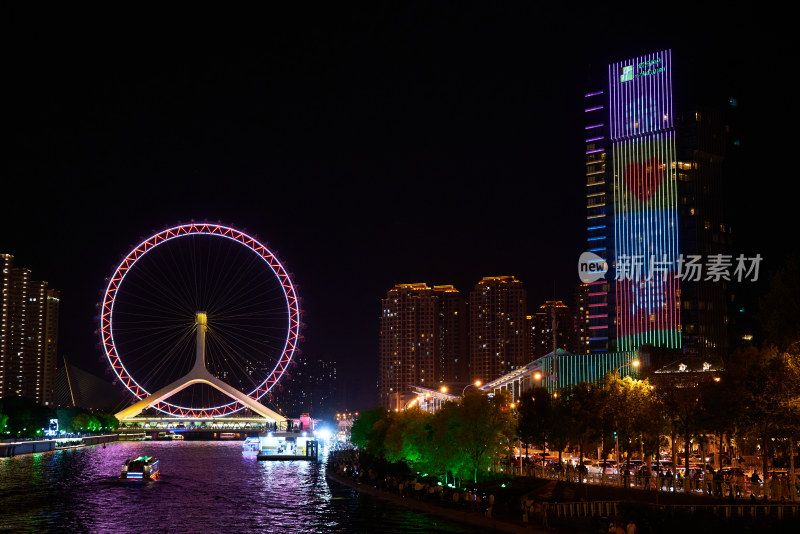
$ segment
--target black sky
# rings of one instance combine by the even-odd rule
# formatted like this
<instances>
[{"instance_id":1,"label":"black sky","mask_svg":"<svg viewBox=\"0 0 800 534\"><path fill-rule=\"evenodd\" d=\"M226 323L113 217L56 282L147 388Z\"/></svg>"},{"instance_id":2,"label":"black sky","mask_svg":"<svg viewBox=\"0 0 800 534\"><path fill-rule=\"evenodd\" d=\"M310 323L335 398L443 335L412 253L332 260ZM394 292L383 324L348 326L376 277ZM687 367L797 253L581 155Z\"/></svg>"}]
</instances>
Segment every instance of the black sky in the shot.
<instances>
[{"instance_id":1,"label":"black sky","mask_svg":"<svg viewBox=\"0 0 800 534\"><path fill-rule=\"evenodd\" d=\"M396 282L452 283L466 292L483 276L513 274L527 285L530 307L554 295L571 302L577 255L585 248L582 104L589 69L661 48L674 48L676 70L683 69L687 90L738 98L743 115L742 182L730 185L739 203L731 212L740 229L739 249L779 257L787 248L780 232L790 221L790 195L776 194L791 180L781 126L789 122L795 102L784 73L793 47L768 12L720 7L627 10L605 1L586 7L547 8L531 5L453 4L318 8L309 3L292 12L82 12L72 11L7 12L3 67L5 151L3 162L0 249L62 292L60 353L97 374L104 370L94 331L98 293L121 255L148 234L182 220L216 220L249 230L270 243L293 272L304 300L305 356L338 360L349 409L365 408L376 401L379 300Z\"/></svg>"}]
</instances>

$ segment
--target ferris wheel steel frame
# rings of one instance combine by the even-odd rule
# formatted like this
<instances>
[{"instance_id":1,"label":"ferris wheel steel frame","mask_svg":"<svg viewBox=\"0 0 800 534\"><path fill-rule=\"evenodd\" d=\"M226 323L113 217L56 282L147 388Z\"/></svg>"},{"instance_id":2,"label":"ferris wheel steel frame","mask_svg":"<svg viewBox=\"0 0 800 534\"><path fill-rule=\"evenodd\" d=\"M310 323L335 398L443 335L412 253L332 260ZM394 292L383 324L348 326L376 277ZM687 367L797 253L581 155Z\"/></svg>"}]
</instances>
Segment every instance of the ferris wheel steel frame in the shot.
<instances>
[{"instance_id":1,"label":"ferris wheel steel frame","mask_svg":"<svg viewBox=\"0 0 800 534\"><path fill-rule=\"evenodd\" d=\"M284 294L288 316L287 332L284 347L279 360L267 378L245 396L257 402L275 386L290 364L296 350L301 324L299 302L293 282L279 259L263 244L255 238L237 229L215 223L190 223L169 228L155 234L137 245L119 264L110 278L103 297L100 318L100 333L103 349L111 367L118 379L139 401L130 407L147 405L171 416L205 419L227 416L248 406L254 408L246 399L239 400L228 391L222 391L235 400L227 404L208 408L192 408L174 405L159 398L146 403L151 394L128 373L114 343L113 328L114 301L126 275L139 259L156 247L176 238L193 235L207 235L225 238L239 243L251 249L267 264L279 281ZM265 407L266 412L275 413ZM120 414L128 412L124 409Z\"/></svg>"}]
</instances>

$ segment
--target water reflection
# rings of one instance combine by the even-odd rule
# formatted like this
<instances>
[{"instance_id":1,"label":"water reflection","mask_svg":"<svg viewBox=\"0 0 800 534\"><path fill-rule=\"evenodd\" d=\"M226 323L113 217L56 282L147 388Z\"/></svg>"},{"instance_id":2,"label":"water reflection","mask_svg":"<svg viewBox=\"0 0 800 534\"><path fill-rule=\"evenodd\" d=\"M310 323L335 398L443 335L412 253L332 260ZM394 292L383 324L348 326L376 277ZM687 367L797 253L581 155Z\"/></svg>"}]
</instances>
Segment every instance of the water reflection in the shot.
<instances>
[{"instance_id":1,"label":"water reflection","mask_svg":"<svg viewBox=\"0 0 800 534\"><path fill-rule=\"evenodd\" d=\"M304 461L278 462L258 462L255 457L241 455L241 442L136 442L41 453L0 459L0 530L12 532L71 531L100 532L205 532L210 531L279 533L352 532L408 533L449 532L478 532L358 494L347 488L326 482L323 465ZM162 478L155 482L120 482L118 477L124 461L144 454L155 456L161 460Z\"/></svg>"}]
</instances>

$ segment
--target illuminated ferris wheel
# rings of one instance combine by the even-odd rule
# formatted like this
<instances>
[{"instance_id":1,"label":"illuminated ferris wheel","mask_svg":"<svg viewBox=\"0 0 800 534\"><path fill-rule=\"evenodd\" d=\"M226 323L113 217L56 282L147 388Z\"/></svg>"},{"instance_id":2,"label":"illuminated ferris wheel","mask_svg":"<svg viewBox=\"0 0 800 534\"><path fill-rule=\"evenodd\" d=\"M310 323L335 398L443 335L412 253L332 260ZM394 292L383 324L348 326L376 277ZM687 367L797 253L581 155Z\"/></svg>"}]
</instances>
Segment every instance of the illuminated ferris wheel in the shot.
<instances>
[{"instance_id":1,"label":"illuminated ferris wheel","mask_svg":"<svg viewBox=\"0 0 800 534\"><path fill-rule=\"evenodd\" d=\"M134 416L150 406L168 415L189 418L206 418L226 416L247 408L271 420L283 418L258 401L276 386L292 361L299 337L300 313L296 288L284 266L270 249L254 237L231 227L209 223L190 223L168 228L145 239L124 256L108 281L100 308L100 333L103 350L116 377L135 398L135 404L116 415L120 420Z\"/></svg>"}]
</instances>

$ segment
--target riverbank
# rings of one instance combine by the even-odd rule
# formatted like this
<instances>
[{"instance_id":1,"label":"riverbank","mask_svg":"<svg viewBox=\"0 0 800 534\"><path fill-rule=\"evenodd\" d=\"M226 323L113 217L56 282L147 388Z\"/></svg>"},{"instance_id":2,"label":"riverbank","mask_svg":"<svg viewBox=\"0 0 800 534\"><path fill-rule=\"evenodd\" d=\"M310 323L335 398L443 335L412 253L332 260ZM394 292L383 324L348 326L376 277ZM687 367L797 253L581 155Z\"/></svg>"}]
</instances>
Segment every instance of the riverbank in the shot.
<instances>
[{"instance_id":1,"label":"riverbank","mask_svg":"<svg viewBox=\"0 0 800 534\"><path fill-rule=\"evenodd\" d=\"M351 479L326 470L326 475L328 479L362 493L378 498L421 512L454 521L484 528L491 531L518 534L543 533L549 530L529 524L525 524L521 522L517 524L485 517L479 512L447 508L443 506L422 501L412 497L404 497L378 489L366 483L358 482Z\"/></svg>"},{"instance_id":2,"label":"riverbank","mask_svg":"<svg viewBox=\"0 0 800 534\"><path fill-rule=\"evenodd\" d=\"M8 441L0 443L0 457L11 457L23 454L29 454L43 452L47 452L56 450L94 445L117 441L119 437L116 433L97 436L89 436L77 438L59 438L43 440Z\"/></svg>"}]
</instances>

